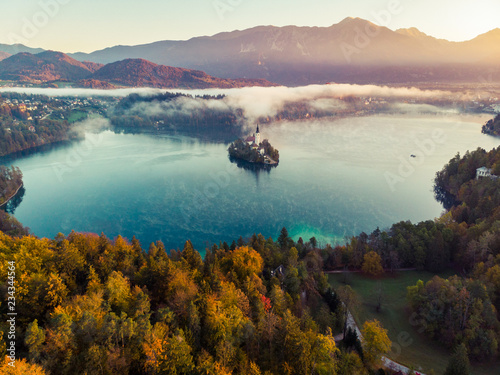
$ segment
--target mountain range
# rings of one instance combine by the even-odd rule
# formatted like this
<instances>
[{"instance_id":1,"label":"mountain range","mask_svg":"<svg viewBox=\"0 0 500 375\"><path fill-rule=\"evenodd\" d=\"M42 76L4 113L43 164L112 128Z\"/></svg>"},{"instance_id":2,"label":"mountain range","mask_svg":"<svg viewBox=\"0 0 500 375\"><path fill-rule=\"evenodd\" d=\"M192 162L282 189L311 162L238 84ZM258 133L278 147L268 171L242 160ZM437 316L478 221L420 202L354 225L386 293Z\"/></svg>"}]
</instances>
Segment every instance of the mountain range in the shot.
<instances>
[{"instance_id":1,"label":"mountain range","mask_svg":"<svg viewBox=\"0 0 500 375\"><path fill-rule=\"evenodd\" d=\"M240 31L227 32L208 37L199 37L184 41L165 41L135 46L117 46L86 54L79 53L72 55L75 59L106 63L126 58L143 58L155 63L201 70L213 75L226 78L246 77L251 78L264 78L281 84L292 85L330 82L379 83L433 81L468 81L475 82L485 66L493 69L492 80L500 80L500 29L496 29L465 42L452 42L427 35L414 28L393 31L386 27L380 26L359 18L348 18L329 27L306 27L288 26L284 27L262 26Z\"/></svg>"},{"instance_id":2,"label":"mountain range","mask_svg":"<svg viewBox=\"0 0 500 375\"><path fill-rule=\"evenodd\" d=\"M23 52L7 57L0 61L0 79L22 82L41 83L61 81L73 82L82 87L99 88L112 88L118 86L197 89L208 88L229 88L249 86L270 86L274 84L262 79L223 79L211 76L201 71L171 67L155 64L143 59L127 59L105 65L86 61L80 62L61 52L46 51L35 54Z\"/></svg>"},{"instance_id":3,"label":"mountain range","mask_svg":"<svg viewBox=\"0 0 500 375\"><path fill-rule=\"evenodd\" d=\"M450 82L476 82L487 73L488 81L500 82L500 29L496 29L465 42L453 42L432 37L414 28L393 30L359 18L347 18L329 27L263 26L195 38L184 41L161 41L144 45L112 47L90 53L77 53L68 55L81 62L88 61L100 64L107 64L128 59L144 59L156 64L204 71L211 75L227 79L246 78L262 78L285 85L295 85L332 82L373 83ZM0 45L0 51L12 54L13 47ZM16 49L29 48L17 45Z\"/></svg>"}]
</instances>

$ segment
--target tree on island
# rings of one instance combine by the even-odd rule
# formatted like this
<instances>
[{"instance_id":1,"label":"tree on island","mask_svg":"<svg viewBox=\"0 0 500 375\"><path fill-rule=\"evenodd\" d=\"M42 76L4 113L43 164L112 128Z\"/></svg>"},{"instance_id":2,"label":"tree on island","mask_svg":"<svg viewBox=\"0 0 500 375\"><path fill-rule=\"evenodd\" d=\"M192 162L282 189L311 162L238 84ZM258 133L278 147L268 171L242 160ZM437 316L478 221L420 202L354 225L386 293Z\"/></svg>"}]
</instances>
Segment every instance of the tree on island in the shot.
<instances>
[{"instance_id":1,"label":"tree on island","mask_svg":"<svg viewBox=\"0 0 500 375\"><path fill-rule=\"evenodd\" d=\"M234 158L244 160L251 163L270 164L277 164L279 161L279 151L272 146L266 138L260 143L260 135L257 131L253 137L248 137L246 140L238 139L231 144L228 149L229 155Z\"/></svg>"}]
</instances>

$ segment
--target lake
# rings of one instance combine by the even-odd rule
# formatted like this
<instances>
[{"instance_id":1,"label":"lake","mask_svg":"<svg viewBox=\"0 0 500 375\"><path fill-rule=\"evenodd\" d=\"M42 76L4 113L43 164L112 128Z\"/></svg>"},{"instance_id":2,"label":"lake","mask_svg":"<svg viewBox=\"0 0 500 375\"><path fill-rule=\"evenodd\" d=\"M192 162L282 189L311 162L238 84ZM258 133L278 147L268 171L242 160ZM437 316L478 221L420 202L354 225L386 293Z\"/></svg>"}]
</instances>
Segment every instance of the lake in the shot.
<instances>
[{"instance_id":1,"label":"lake","mask_svg":"<svg viewBox=\"0 0 500 375\"><path fill-rule=\"evenodd\" d=\"M206 143L194 138L177 136L116 134L110 131L87 134L85 141L57 146L26 156L17 156L3 161L19 166L24 173L25 193L22 202L15 211L15 216L36 235L52 238L59 232L67 234L73 229L77 231L104 233L112 239L120 234L130 239L134 234L146 249L152 241L162 240L168 248L181 248L187 239L191 239L197 249L203 252L205 246L222 241L230 242L257 233L276 238L284 225L295 239L316 237L320 244L344 242L345 237L384 228L402 220L420 221L438 217L443 211L443 206L433 198L433 176L457 153L482 147L488 150L498 145L498 139L481 134L481 125L492 116L447 114L443 115L371 116L319 121L290 122L261 126L261 132L280 152L280 165L268 171L256 171L239 168L228 160L226 144Z\"/></svg>"}]
</instances>

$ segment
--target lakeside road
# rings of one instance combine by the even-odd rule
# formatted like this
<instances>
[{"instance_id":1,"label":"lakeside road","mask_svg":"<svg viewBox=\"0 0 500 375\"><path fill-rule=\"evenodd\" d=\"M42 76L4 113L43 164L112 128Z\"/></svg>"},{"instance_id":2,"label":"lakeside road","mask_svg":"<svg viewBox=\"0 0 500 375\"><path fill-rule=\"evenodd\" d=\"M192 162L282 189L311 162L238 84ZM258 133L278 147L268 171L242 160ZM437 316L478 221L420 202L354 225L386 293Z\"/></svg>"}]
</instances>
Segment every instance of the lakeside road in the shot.
<instances>
[{"instance_id":1,"label":"lakeside road","mask_svg":"<svg viewBox=\"0 0 500 375\"><path fill-rule=\"evenodd\" d=\"M21 184L11 196L7 199L6 200L6 201L1 204L0 203L0 207L2 207L7 204L10 200L16 196L19 191L24 185L24 183L21 183Z\"/></svg>"}]
</instances>

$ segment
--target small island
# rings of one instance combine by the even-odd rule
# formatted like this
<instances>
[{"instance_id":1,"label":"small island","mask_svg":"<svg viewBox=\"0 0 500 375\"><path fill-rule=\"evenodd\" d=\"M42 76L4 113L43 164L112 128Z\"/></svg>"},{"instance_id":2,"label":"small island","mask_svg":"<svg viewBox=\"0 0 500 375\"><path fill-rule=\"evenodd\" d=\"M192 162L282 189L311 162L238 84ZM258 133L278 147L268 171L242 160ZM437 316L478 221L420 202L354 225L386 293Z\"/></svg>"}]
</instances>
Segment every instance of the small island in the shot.
<instances>
[{"instance_id":1,"label":"small island","mask_svg":"<svg viewBox=\"0 0 500 375\"><path fill-rule=\"evenodd\" d=\"M495 136L500 136L500 114L499 114L493 119L488 121L482 128L482 133Z\"/></svg>"},{"instance_id":2,"label":"small island","mask_svg":"<svg viewBox=\"0 0 500 375\"><path fill-rule=\"evenodd\" d=\"M253 135L249 136L244 140L242 139L238 139L231 144L228 149L229 155L231 158L243 160L247 162L268 165L277 165L279 162L279 151L272 146L266 138L261 143L261 137L258 124L256 131Z\"/></svg>"}]
</instances>

